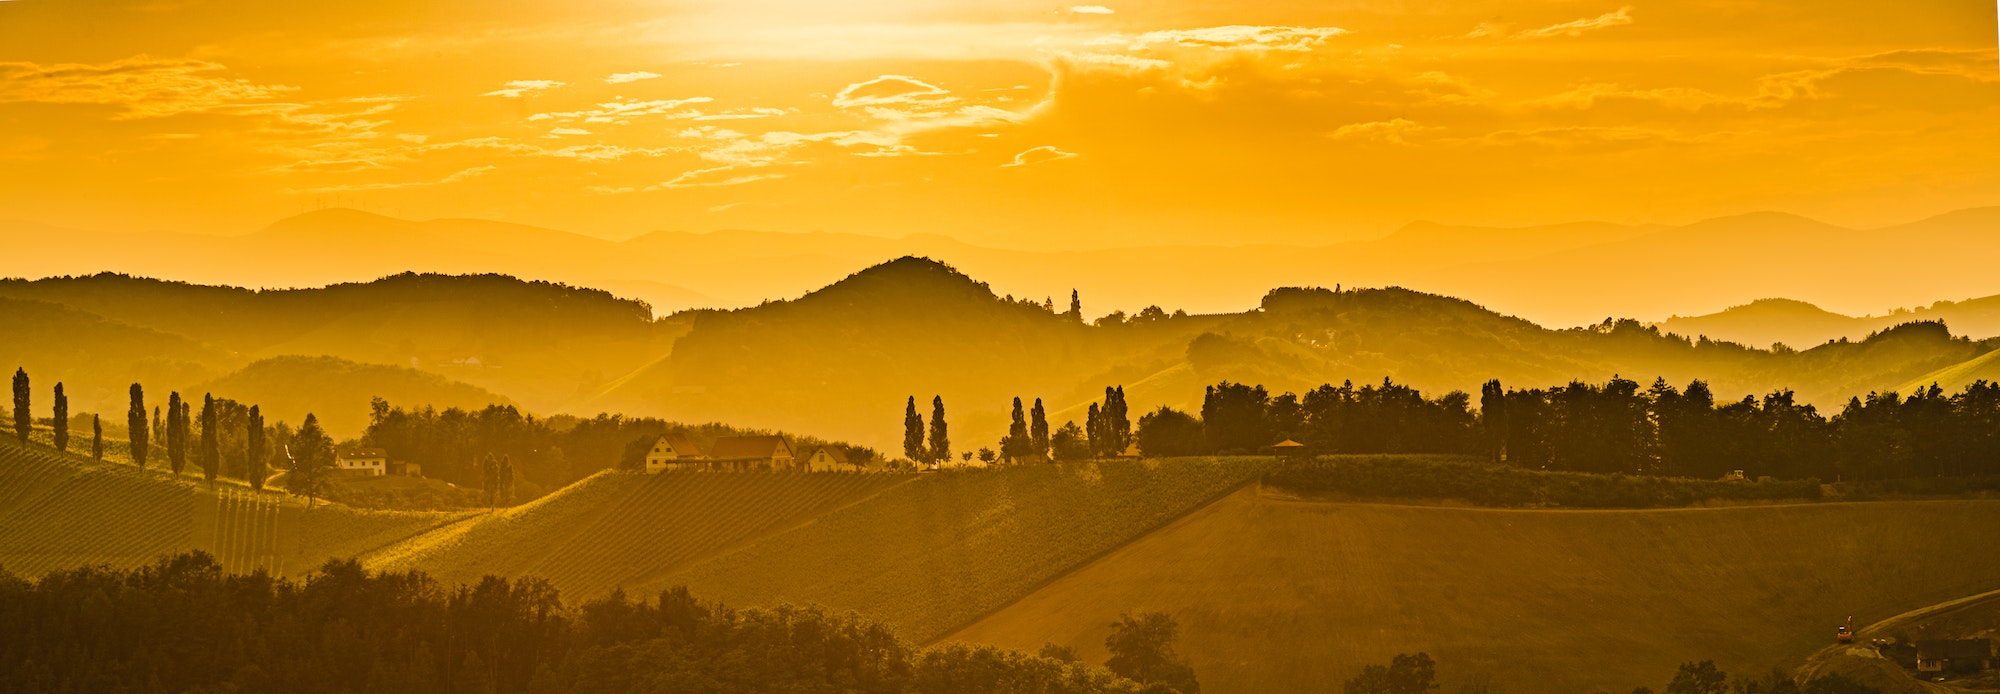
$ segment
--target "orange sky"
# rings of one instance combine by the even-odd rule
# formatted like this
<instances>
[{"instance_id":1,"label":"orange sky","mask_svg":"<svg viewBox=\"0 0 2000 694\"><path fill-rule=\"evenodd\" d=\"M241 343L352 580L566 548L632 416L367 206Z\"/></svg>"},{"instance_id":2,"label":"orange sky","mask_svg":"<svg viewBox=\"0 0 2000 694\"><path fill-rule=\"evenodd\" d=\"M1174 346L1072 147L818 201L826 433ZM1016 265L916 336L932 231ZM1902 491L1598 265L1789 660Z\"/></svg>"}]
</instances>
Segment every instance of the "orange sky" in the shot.
<instances>
[{"instance_id":1,"label":"orange sky","mask_svg":"<svg viewBox=\"0 0 2000 694\"><path fill-rule=\"evenodd\" d=\"M671 0L287 3L264 0L0 0L0 217L71 228L242 233L324 203L354 206L407 218L484 217L620 238L655 229L833 230L897 236L928 231L1004 248L1078 248L1166 243L1327 242L1379 235L1414 219L1505 226L1578 220L1673 223L1769 208L1854 226L1888 225L1958 208L2000 204L2000 66L1996 66L1994 3L1982 0L1888 3L1847 0L1634 0L1141 2L1077 5L981 0Z\"/></svg>"}]
</instances>

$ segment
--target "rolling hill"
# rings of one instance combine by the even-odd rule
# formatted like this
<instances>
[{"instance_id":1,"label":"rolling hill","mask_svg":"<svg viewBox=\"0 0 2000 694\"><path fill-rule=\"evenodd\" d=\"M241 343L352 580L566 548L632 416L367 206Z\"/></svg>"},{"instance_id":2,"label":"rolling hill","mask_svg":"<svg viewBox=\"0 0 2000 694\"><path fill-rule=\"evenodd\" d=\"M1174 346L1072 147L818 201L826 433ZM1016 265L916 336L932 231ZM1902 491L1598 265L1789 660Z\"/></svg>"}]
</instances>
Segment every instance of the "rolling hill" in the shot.
<instances>
[{"instance_id":1,"label":"rolling hill","mask_svg":"<svg viewBox=\"0 0 2000 694\"><path fill-rule=\"evenodd\" d=\"M1482 674L1516 691L1626 691L1637 685L1659 687L1681 662L1712 658L1730 672L1751 673L1796 663L1831 640L1832 628L1851 613L1863 624L1916 607L2000 587L2000 554L1960 552L1961 540L1942 528L2000 527L2000 501L1895 502L1641 511L1518 511L1298 501L1264 496L1251 487L1109 554L947 638L1027 649L1049 642L1074 646L1086 660L1101 660L1107 627L1124 610L1164 610L1183 624L1181 651L1190 656L1207 692L1315 691L1401 652L1426 651L1438 659L1447 691Z\"/></svg>"},{"instance_id":2,"label":"rolling hill","mask_svg":"<svg viewBox=\"0 0 2000 694\"><path fill-rule=\"evenodd\" d=\"M449 582L472 582L487 574L507 576L533 575L548 578L564 595L585 598L600 596L614 589L639 587L678 567L802 523L840 507L862 502L882 491L910 481L912 476L823 473L782 475L690 473L639 475L606 471L539 500L375 550L363 558L371 567L389 570L422 570Z\"/></svg>"},{"instance_id":3,"label":"rolling hill","mask_svg":"<svg viewBox=\"0 0 2000 694\"><path fill-rule=\"evenodd\" d=\"M0 443L0 566L17 575L33 577L52 569L96 565L130 568L148 564L165 554L195 550L209 551L231 570L265 569L280 575L300 575L332 557L351 557L458 520L463 514L360 511L326 503L307 510L305 501L277 492L258 492L224 480L213 492L193 478L174 479L166 470L141 470L128 465L102 464L43 448L25 448L7 440Z\"/></svg>"},{"instance_id":4,"label":"rolling hill","mask_svg":"<svg viewBox=\"0 0 2000 694\"><path fill-rule=\"evenodd\" d=\"M1834 313L1805 302L1786 299L1763 299L1712 314L1670 318L1657 324L1661 330L1688 336L1700 336L1760 347L1780 342L1795 348L1807 348L1830 341L1865 339L1869 335L1907 322L1942 321L1956 334L1977 338L1988 338L2000 335L2000 295L1955 302L1940 301L1928 306L1876 316L1850 316Z\"/></svg>"},{"instance_id":5,"label":"rolling hill","mask_svg":"<svg viewBox=\"0 0 2000 694\"><path fill-rule=\"evenodd\" d=\"M291 356L330 356L353 362L414 368L497 392L539 411L551 411L666 354L685 325L677 321L653 321L648 306L599 291L490 275L445 276L404 273L369 282L310 289L257 291L105 274L29 281L0 279L0 312L14 331L37 331L19 344L64 346L34 363L37 376L87 385L75 407L88 410L122 408L124 385L138 379L154 389L188 389L259 360Z\"/></svg>"},{"instance_id":6,"label":"rolling hill","mask_svg":"<svg viewBox=\"0 0 2000 694\"><path fill-rule=\"evenodd\" d=\"M645 587L655 589L685 584L692 592L733 604L815 603L841 610L855 610L896 627L898 634L924 641L946 633L1251 481L1269 465L1269 459L1181 459L1161 461L1031 466L939 473L886 491L869 501L825 514L815 522L674 571Z\"/></svg>"},{"instance_id":7,"label":"rolling hill","mask_svg":"<svg viewBox=\"0 0 2000 694\"><path fill-rule=\"evenodd\" d=\"M1559 327L1593 322L1605 316L1657 317L1735 305L1759 297L1792 296L1852 314L1928 303L1942 297L1989 296L2000 290L1971 259L1993 256L2000 209L1981 207L1881 229L1856 230L1777 213L1758 213L1676 226L1576 223L1520 228L1475 227L1416 222L1382 238L1320 245L1269 244L1071 249L981 247L934 235L887 238L855 234L724 231L701 233L662 231L620 241L502 222L457 219L411 221L340 208L306 213L243 235L62 232L0 225L0 239L11 252L0 259L0 274L35 277L112 271L254 287L283 287L362 281L403 271L504 274L615 290L650 302L663 313L682 309L747 307L775 297L797 296L836 281L858 267L902 254L935 257L994 283L1005 294L1060 297L1079 288L1093 315L1157 304L1202 313L1245 311L1272 286L1404 286L1467 297ZM1895 273L1895 282L1869 281L1887 269Z\"/></svg>"},{"instance_id":8,"label":"rolling hill","mask_svg":"<svg viewBox=\"0 0 2000 694\"><path fill-rule=\"evenodd\" d=\"M357 363L333 357L306 357L286 356L261 360L189 391L193 393L211 392L218 397L259 404L268 421L302 422L308 413L315 413L322 426L337 439L359 436L368 426L371 399L381 397L393 403L425 403L440 408L480 409L488 405L513 405L507 398L474 386L458 383L438 375L404 367Z\"/></svg>"},{"instance_id":9,"label":"rolling hill","mask_svg":"<svg viewBox=\"0 0 2000 694\"><path fill-rule=\"evenodd\" d=\"M1011 397L1044 398L1054 425L1084 419L1084 409L1110 385L1124 385L1135 413L1166 405L1192 409L1206 386L1225 379L1298 392L1326 383L1378 381L1385 377L1435 393L1472 390L1491 377L1515 387L1546 387L1577 379L1600 382L1619 375L1644 381L1663 376L1677 386L1701 378L1729 400L1789 387L1805 402L1835 409L1853 395L1883 389L1986 353L1987 347L1954 337L1940 325L1924 324L1889 329L1865 341L1829 344L1796 353L1755 350L1728 343L1675 339L1631 321L1556 331L1458 299L1403 289L1273 289L1256 311L1209 316L1157 315L1123 322L1089 326L1033 302L1011 301L954 268L930 259L904 258L868 269L805 297L740 310L700 312L671 355L607 389L592 407L680 419L718 418L754 426L813 431L896 451L897 418L909 396L942 395L960 440L992 441L1003 432Z\"/></svg>"}]
</instances>

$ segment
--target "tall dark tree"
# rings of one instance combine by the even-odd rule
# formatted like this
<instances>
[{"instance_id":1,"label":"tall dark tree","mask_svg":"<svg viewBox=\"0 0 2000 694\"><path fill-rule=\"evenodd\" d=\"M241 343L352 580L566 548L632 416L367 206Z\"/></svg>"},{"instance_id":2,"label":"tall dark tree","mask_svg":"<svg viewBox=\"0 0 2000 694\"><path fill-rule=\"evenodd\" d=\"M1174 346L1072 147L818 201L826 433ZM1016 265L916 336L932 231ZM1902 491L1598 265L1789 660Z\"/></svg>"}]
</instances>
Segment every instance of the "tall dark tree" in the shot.
<instances>
[{"instance_id":1,"label":"tall dark tree","mask_svg":"<svg viewBox=\"0 0 2000 694\"><path fill-rule=\"evenodd\" d=\"M259 406L254 405L249 408L246 436L247 471L246 476L252 489L262 491L268 474L266 464L269 453L266 449L265 427Z\"/></svg>"},{"instance_id":2,"label":"tall dark tree","mask_svg":"<svg viewBox=\"0 0 2000 694\"><path fill-rule=\"evenodd\" d=\"M488 453L482 461L482 499L489 510L495 508L499 481L499 463L495 455Z\"/></svg>"},{"instance_id":3,"label":"tall dark tree","mask_svg":"<svg viewBox=\"0 0 2000 694\"><path fill-rule=\"evenodd\" d=\"M20 443L24 445L28 443L32 428L30 379L23 368L18 368L13 378L13 410L15 430Z\"/></svg>"},{"instance_id":4,"label":"tall dark tree","mask_svg":"<svg viewBox=\"0 0 2000 694\"><path fill-rule=\"evenodd\" d=\"M1493 379L1483 384L1481 389L1480 418L1489 456L1494 463L1501 463L1505 458L1505 444L1507 428L1506 401L1506 393L1499 380Z\"/></svg>"},{"instance_id":5,"label":"tall dark tree","mask_svg":"<svg viewBox=\"0 0 2000 694\"><path fill-rule=\"evenodd\" d=\"M1088 405L1085 430L1085 441L1088 447L1091 458L1101 456L1106 445L1105 440L1102 407L1097 403L1093 402Z\"/></svg>"},{"instance_id":6,"label":"tall dark tree","mask_svg":"<svg viewBox=\"0 0 2000 694\"><path fill-rule=\"evenodd\" d=\"M914 396L910 396L906 404L906 411L904 423L905 432L903 446L904 456L915 462L920 463L929 462L929 452L926 447L924 423L915 406Z\"/></svg>"},{"instance_id":7,"label":"tall dark tree","mask_svg":"<svg viewBox=\"0 0 2000 694\"><path fill-rule=\"evenodd\" d=\"M1123 453L1132 443L1132 424L1125 398L1125 394L1121 385L1107 390L1106 408L1102 413L1106 420L1106 432L1112 447L1111 454Z\"/></svg>"},{"instance_id":8,"label":"tall dark tree","mask_svg":"<svg viewBox=\"0 0 2000 694\"><path fill-rule=\"evenodd\" d=\"M929 429L928 448L932 461L941 463L951 460L951 447L945 415L944 405L941 396L934 396L932 416Z\"/></svg>"},{"instance_id":9,"label":"tall dark tree","mask_svg":"<svg viewBox=\"0 0 2000 694\"><path fill-rule=\"evenodd\" d=\"M1051 447L1051 434L1043 403L1040 398L1036 398L1031 414L1030 431L1032 450L1035 457L1044 461L1048 458Z\"/></svg>"},{"instance_id":10,"label":"tall dark tree","mask_svg":"<svg viewBox=\"0 0 2000 694\"><path fill-rule=\"evenodd\" d=\"M1228 454L1252 454L1275 442L1268 417L1270 397L1263 387L1225 381L1206 389L1200 416L1208 449L1213 452Z\"/></svg>"},{"instance_id":11,"label":"tall dark tree","mask_svg":"<svg viewBox=\"0 0 2000 694\"><path fill-rule=\"evenodd\" d=\"M1166 613L1150 612L1135 617L1129 614L1121 615L1120 620L1111 624L1113 632L1105 639L1105 645L1111 656L1105 664L1112 672L1142 684L1161 684L1183 694L1199 694L1200 686L1191 665L1175 651L1174 646L1178 631L1178 623Z\"/></svg>"},{"instance_id":12,"label":"tall dark tree","mask_svg":"<svg viewBox=\"0 0 2000 694\"><path fill-rule=\"evenodd\" d=\"M101 463L103 459L104 448L103 441L103 433L100 416L93 413L92 418L93 439L92 444L92 456L94 461Z\"/></svg>"},{"instance_id":13,"label":"tall dark tree","mask_svg":"<svg viewBox=\"0 0 2000 694\"><path fill-rule=\"evenodd\" d=\"M1018 397L1014 397L1009 432L1001 441L1001 454L1011 463L1027 457L1033 453L1033 443L1023 409L1023 401Z\"/></svg>"},{"instance_id":14,"label":"tall dark tree","mask_svg":"<svg viewBox=\"0 0 2000 694\"><path fill-rule=\"evenodd\" d=\"M1069 311L1065 315L1079 323L1083 321L1081 307L1080 296L1077 290L1073 289L1071 298Z\"/></svg>"},{"instance_id":15,"label":"tall dark tree","mask_svg":"<svg viewBox=\"0 0 2000 694\"><path fill-rule=\"evenodd\" d=\"M187 433L185 411L186 405L177 391L172 391L170 395L166 413L167 441L167 450L170 469L176 477L180 476L186 464L186 439Z\"/></svg>"},{"instance_id":16,"label":"tall dark tree","mask_svg":"<svg viewBox=\"0 0 2000 694\"><path fill-rule=\"evenodd\" d=\"M221 454L216 401L211 394L204 394L204 405L201 415L201 462L204 478L213 489L220 468Z\"/></svg>"},{"instance_id":17,"label":"tall dark tree","mask_svg":"<svg viewBox=\"0 0 2000 694\"><path fill-rule=\"evenodd\" d=\"M130 455L136 466L143 469L146 465L151 434L149 430L147 412L141 383L132 383L129 389L130 404L128 410L128 442Z\"/></svg>"},{"instance_id":18,"label":"tall dark tree","mask_svg":"<svg viewBox=\"0 0 2000 694\"><path fill-rule=\"evenodd\" d=\"M69 439L69 412L68 401L63 384L59 382L54 386L53 395L52 423L53 429L53 442L56 449L60 452L66 452Z\"/></svg>"},{"instance_id":19,"label":"tall dark tree","mask_svg":"<svg viewBox=\"0 0 2000 694\"><path fill-rule=\"evenodd\" d=\"M152 410L151 430L152 442L163 450L167 444L168 429L163 419L162 410L159 405L155 405Z\"/></svg>"},{"instance_id":20,"label":"tall dark tree","mask_svg":"<svg viewBox=\"0 0 2000 694\"><path fill-rule=\"evenodd\" d=\"M332 442L322 429L315 415L309 413L296 433L292 435L287 451L291 458L287 479L287 486L293 494L307 496L310 508L325 489L327 471L333 460L333 449Z\"/></svg>"}]
</instances>

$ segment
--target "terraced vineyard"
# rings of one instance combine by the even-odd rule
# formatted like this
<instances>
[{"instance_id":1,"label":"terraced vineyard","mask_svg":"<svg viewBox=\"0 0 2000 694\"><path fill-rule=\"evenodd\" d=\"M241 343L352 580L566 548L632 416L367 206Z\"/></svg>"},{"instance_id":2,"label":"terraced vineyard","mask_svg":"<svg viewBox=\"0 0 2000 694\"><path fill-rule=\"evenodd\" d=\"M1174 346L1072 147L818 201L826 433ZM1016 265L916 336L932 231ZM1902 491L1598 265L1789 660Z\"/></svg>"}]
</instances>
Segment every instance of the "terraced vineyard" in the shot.
<instances>
[{"instance_id":1,"label":"terraced vineyard","mask_svg":"<svg viewBox=\"0 0 2000 694\"><path fill-rule=\"evenodd\" d=\"M2000 553L1970 549L1952 528L1989 538L2000 525L2000 500L1839 503L1624 511L1510 510L1297 501L1246 489L1108 555L950 636L955 640L1031 649L1050 642L1074 647L1087 662L1102 662L1110 623L1125 609L1172 612L1184 627L1180 651L1191 657L1206 693L1320 691L1400 652L1425 651L1437 658L1445 692L1487 674L1508 691L1556 692L1629 691L1642 684L1658 690L1681 662L1713 659L1727 672L1750 675L1793 665L1832 641L1833 627L1852 614L1863 625L1920 606L2000 588Z\"/></svg>"},{"instance_id":2,"label":"terraced vineyard","mask_svg":"<svg viewBox=\"0 0 2000 694\"><path fill-rule=\"evenodd\" d=\"M650 583L684 564L799 524L913 479L904 475L671 473L642 475L606 471L532 503L468 521L398 543L363 557L371 567L394 570L420 569L448 581L471 581L487 574L506 576L532 575L548 578L567 596L583 598Z\"/></svg>"},{"instance_id":3,"label":"terraced vineyard","mask_svg":"<svg viewBox=\"0 0 2000 694\"><path fill-rule=\"evenodd\" d=\"M55 454L0 443L0 564L15 574L32 576L57 568L99 563L128 569L151 561L161 555L194 549L194 493L159 474L111 466L80 466Z\"/></svg>"},{"instance_id":4,"label":"terraced vineyard","mask_svg":"<svg viewBox=\"0 0 2000 694\"><path fill-rule=\"evenodd\" d=\"M129 568L149 563L161 555L198 549L215 554L224 567L234 571L264 570L291 575L312 569L329 557L352 557L463 518L466 514L375 512L323 504L308 510L303 500L275 492L256 492L237 481L220 481L212 492L205 484L157 470L144 470L7 442L0 444L0 566L17 575L36 576L53 569L95 565Z\"/></svg>"},{"instance_id":5,"label":"terraced vineyard","mask_svg":"<svg viewBox=\"0 0 2000 694\"><path fill-rule=\"evenodd\" d=\"M872 500L830 513L814 523L700 563L643 586L648 590L684 584L698 595L740 605L810 603L855 610L893 624L901 635L921 641L936 638L1007 604L1071 570L1195 510L1259 476L1271 462L1266 457L1031 466L939 473L887 491Z\"/></svg>"}]
</instances>

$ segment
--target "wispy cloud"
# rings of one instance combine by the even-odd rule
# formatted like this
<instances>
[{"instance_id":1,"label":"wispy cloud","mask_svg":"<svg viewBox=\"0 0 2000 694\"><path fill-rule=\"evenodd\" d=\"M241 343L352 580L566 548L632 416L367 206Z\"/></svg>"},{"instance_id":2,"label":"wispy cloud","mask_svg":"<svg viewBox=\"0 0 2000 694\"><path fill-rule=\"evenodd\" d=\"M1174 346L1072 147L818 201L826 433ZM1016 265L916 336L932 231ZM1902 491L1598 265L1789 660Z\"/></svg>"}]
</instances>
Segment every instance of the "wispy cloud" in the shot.
<instances>
[{"instance_id":1,"label":"wispy cloud","mask_svg":"<svg viewBox=\"0 0 2000 694\"><path fill-rule=\"evenodd\" d=\"M520 98L528 94L563 87L568 83L549 80L518 80L508 82L503 89L485 93L481 96L494 96L506 98Z\"/></svg>"},{"instance_id":2,"label":"wispy cloud","mask_svg":"<svg viewBox=\"0 0 2000 694\"><path fill-rule=\"evenodd\" d=\"M833 105L840 108L923 102L934 103L949 98L950 91L908 76L902 75L883 75L871 80L850 84L835 95Z\"/></svg>"},{"instance_id":3,"label":"wispy cloud","mask_svg":"<svg viewBox=\"0 0 2000 694\"><path fill-rule=\"evenodd\" d=\"M1012 161L1001 165L1002 168L1013 168L1030 166L1055 161L1077 157L1077 154L1064 151L1052 146L1045 145L1026 150L1015 155Z\"/></svg>"},{"instance_id":4,"label":"wispy cloud","mask_svg":"<svg viewBox=\"0 0 2000 694\"><path fill-rule=\"evenodd\" d=\"M1069 8L1070 12L1076 14L1107 15L1115 14L1115 10L1102 5L1077 5Z\"/></svg>"},{"instance_id":5,"label":"wispy cloud","mask_svg":"<svg viewBox=\"0 0 2000 694\"><path fill-rule=\"evenodd\" d=\"M1613 27L1631 25L1634 21L1630 14L1632 8L1628 6L1593 18L1580 19L1524 32L1516 35L1517 38L1532 39L1563 37L1575 37L1587 32Z\"/></svg>"},{"instance_id":6,"label":"wispy cloud","mask_svg":"<svg viewBox=\"0 0 2000 694\"><path fill-rule=\"evenodd\" d=\"M662 75L655 73L643 71L638 72L618 73L604 78L604 82L611 84L622 84L660 78Z\"/></svg>"},{"instance_id":7,"label":"wispy cloud","mask_svg":"<svg viewBox=\"0 0 2000 694\"><path fill-rule=\"evenodd\" d=\"M1129 49L1136 50L1165 45L1197 48L1251 50L1309 51L1321 46L1334 37L1349 33L1345 28L1329 27L1269 26L1231 25L1205 28L1153 31L1135 35L1116 35L1092 41L1093 45L1122 45Z\"/></svg>"},{"instance_id":8,"label":"wispy cloud","mask_svg":"<svg viewBox=\"0 0 2000 694\"><path fill-rule=\"evenodd\" d=\"M185 59L158 59L143 55L101 64L66 63L45 65L26 62L0 62L0 103L100 104L120 109L114 118L124 120L166 117L186 113L210 111L229 106L264 103L298 88L284 85L266 85L224 76L226 65L201 60Z\"/></svg>"},{"instance_id":9,"label":"wispy cloud","mask_svg":"<svg viewBox=\"0 0 2000 694\"><path fill-rule=\"evenodd\" d=\"M785 174L775 173L737 173L740 167L730 166L710 168L688 171L658 186L667 189L731 186L784 178Z\"/></svg>"},{"instance_id":10,"label":"wispy cloud","mask_svg":"<svg viewBox=\"0 0 2000 694\"><path fill-rule=\"evenodd\" d=\"M537 113L529 117L529 121L542 121L600 123L623 124L639 117L659 115L667 115L671 118L695 119L703 115L700 111L683 108L690 105L713 102L711 97L699 96L683 99L649 100L617 100L598 104L595 109L573 111Z\"/></svg>"}]
</instances>

